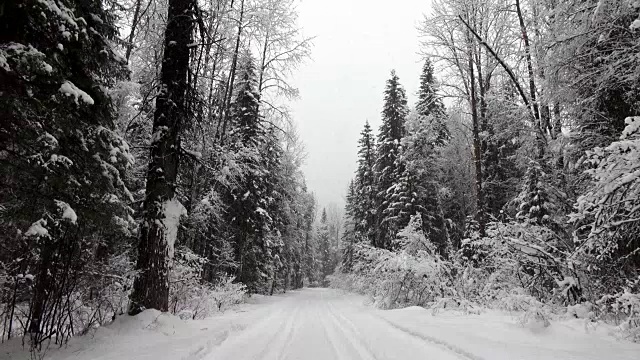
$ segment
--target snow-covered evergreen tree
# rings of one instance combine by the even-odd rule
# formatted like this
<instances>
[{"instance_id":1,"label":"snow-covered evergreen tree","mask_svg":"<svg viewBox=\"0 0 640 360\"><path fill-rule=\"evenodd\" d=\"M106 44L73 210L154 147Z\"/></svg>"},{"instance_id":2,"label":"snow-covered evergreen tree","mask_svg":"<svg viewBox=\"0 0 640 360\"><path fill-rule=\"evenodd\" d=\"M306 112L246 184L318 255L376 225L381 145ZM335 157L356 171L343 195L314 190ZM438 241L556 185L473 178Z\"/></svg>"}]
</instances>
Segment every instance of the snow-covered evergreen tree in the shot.
<instances>
[{"instance_id":1,"label":"snow-covered evergreen tree","mask_svg":"<svg viewBox=\"0 0 640 360\"><path fill-rule=\"evenodd\" d=\"M275 228L273 208L275 198L273 193L276 185L279 162L279 143L272 130L267 130L259 111L259 96L256 90L256 76L252 59L249 53L240 62L236 82L238 86L231 107L231 148L245 155L242 160L247 170L238 184L234 184L229 190L225 202L227 207L225 225L227 235L233 240L238 267L237 278L246 285L251 292L261 292L271 276L270 271L271 260L279 244L272 232Z\"/></svg>"},{"instance_id":2,"label":"snow-covered evergreen tree","mask_svg":"<svg viewBox=\"0 0 640 360\"><path fill-rule=\"evenodd\" d=\"M353 264L353 257L354 245L359 239L359 235L356 231L355 202L357 197L355 180L351 180L347 192L345 208L345 221L344 230L342 236L342 257L341 266L342 270L347 272L350 271Z\"/></svg>"},{"instance_id":3,"label":"snow-covered evergreen tree","mask_svg":"<svg viewBox=\"0 0 640 360\"><path fill-rule=\"evenodd\" d=\"M402 152L396 161L401 164L395 168L403 172L396 174L396 182L390 192L390 205L386 211L389 218L393 219L399 229L404 228L409 222L412 216L419 215L425 232L440 252L444 255L447 250L449 241L439 193L441 187L439 183L440 169L437 162L438 153L437 140L440 135L433 127L433 123L429 119L416 114L411 114L408 118L406 125L407 134L402 140Z\"/></svg>"},{"instance_id":4,"label":"snow-covered evergreen tree","mask_svg":"<svg viewBox=\"0 0 640 360\"><path fill-rule=\"evenodd\" d=\"M51 318L54 313L71 311L69 303L62 300L75 291L87 267L99 273L111 254L123 250L123 242L129 239L134 227L130 205L132 198L123 181L125 172L134 163L127 144L114 130L114 108L108 91L118 80L126 77L126 67L112 47L116 34L112 15L105 11L101 1L55 1L6 2L0 13L0 119L0 219L0 229L10 241L2 241L0 259L11 278L19 274L32 274L34 290L30 300L26 330L33 334L33 344L38 345L41 340L55 335L56 341L63 341L72 332L63 320ZM79 303L88 300L79 295Z\"/></svg>"},{"instance_id":5,"label":"snow-covered evergreen tree","mask_svg":"<svg viewBox=\"0 0 640 360\"><path fill-rule=\"evenodd\" d=\"M375 170L376 154L375 139L371 128L367 120L361 134L361 136L358 142L358 165L355 179L353 183L353 191L351 215L354 223L354 231L360 236L367 239L372 243L375 239L376 225L376 185Z\"/></svg>"},{"instance_id":6,"label":"snow-covered evergreen tree","mask_svg":"<svg viewBox=\"0 0 640 360\"><path fill-rule=\"evenodd\" d=\"M571 216L571 221L578 226L576 233L577 239L580 245L576 254L577 258L588 263L591 271L603 277L604 292L625 286L626 279L637 277L640 260L640 242L637 235L640 231L640 117L628 117L625 121L627 125L619 139L605 148L597 147L587 152L588 162L591 168L586 171L593 181L585 193L577 199L575 211Z\"/></svg>"},{"instance_id":7,"label":"snow-covered evergreen tree","mask_svg":"<svg viewBox=\"0 0 640 360\"><path fill-rule=\"evenodd\" d=\"M388 218L385 211L391 204L392 187L396 184L396 175L403 172L398 167L402 164L396 161L400 153L400 142L405 133L404 123L408 112L406 95L404 89L399 82L398 76L392 70L391 77L386 84L382 117L382 124L378 133L377 156L375 165L376 175L376 203L377 231L374 243L376 247L390 248L394 237L398 229L392 218Z\"/></svg>"},{"instance_id":8,"label":"snow-covered evergreen tree","mask_svg":"<svg viewBox=\"0 0 640 360\"><path fill-rule=\"evenodd\" d=\"M318 253L320 265L320 283L325 284L326 277L332 273L335 267L332 246L331 235L328 222L326 210L324 207L320 218L320 222L317 229Z\"/></svg>"},{"instance_id":9,"label":"snow-covered evergreen tree","mask_svg":"<svg viewBox=\"0 0 640 360\"><path fill-rule=\"evenodd\" d=\"M539 225L549 224L551 221L551 214L554 207L550 200L548 192L545 183L544 177L545 175L539 163L532 160L525 174L522 184L521 192L516 199L518 206L517 218Z\"/></svg>"},{"instance_id":10,"label":"snow-covered evergreen tree","mask_svg":"<svg viewBox=\"0 0 640 360\"><path fill-rule=\"evenodd\" d=\"M430 60L426 58L420 77L420 84L418 92L418 100L416 107L418 115L428 118L428 123L434 134L435 145L442 145L450 139L450 134L446 124L446 114L444 105L441 98L437 93L437 87L436 80L433 73L434 69Z\"/></svg>"},{"instance_id":11,"label":"snow-covered evergreen tree","mask_svg":"<svg viewBox=\"0 0 640 360\"><path fill-rule=\"evenodd\" d=\"M235 97L231 105L231 118L233 122L232 131L245 146L249 144L257 145L263 134L262 124L259 112L260 102L260 95L257 88L258 82L255 66L255 60L250 52L246 52L239 62L238 68L239 70L236 79L236 90Z\"/></svg>"}]
</instances>

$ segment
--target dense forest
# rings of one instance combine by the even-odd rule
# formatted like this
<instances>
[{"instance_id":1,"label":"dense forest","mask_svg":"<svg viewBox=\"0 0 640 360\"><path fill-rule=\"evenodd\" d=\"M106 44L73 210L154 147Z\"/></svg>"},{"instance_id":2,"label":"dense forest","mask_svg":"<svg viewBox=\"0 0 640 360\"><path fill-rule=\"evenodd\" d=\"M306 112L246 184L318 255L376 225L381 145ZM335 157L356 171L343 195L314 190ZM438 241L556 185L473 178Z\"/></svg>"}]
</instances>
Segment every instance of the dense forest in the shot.
<instances>
[{"instance_id":1,"label":"dense forest","mask_svg":"<svg viewBox=\"0 0 640 360\"><path fill-rule=\"evenodd\" d=\"M316 200L306 187L300 167L305 155L287 104L298 95L289 81L292 71L309 56L312 39L302 35L292 1L268 0L159 1L151 0L32 0L0 3L0 224L0 312L3 341L29 333L34 347L51 338L57 344L126 313L133 315L149 307L172 312L184 318L203 318L213 309L241 300L244 292L270 294L308 285L320 285L336 263L336 216L316 218Z\"/></svg>"},{"instance_id":2,"label":"dense forest","mask_svg":"<svg viewBox=\"0 0 640 360\"><path fill-rule=\"evenodd\" d=\"M148 308L172 313L184 319L199 319L255 294L269 295L308 286L331 286L367 294L383 309L409 306L458 307L470 312L477 306L523 311L526 317L545 320L560 308L578 317L620 323L626 337L640 342L640 116L640 77L637 54L640 43L640 3L634 1L435 0L417 29L424 61L416 103L410 105L400 79L393 70L386 83L379 130L365 123L358 142L357 169L346 193L345 217L335 206L320 209L301 172L305 154L289 105L299 94L290 76L311 54L313 39L302 34L293 0L23 0L0 2L0 312L2 341L26 336L34 351L48 343L63 344L69 339L128 314L134 316Z\"/></svg>"},{"instance_id":3,"label":"dense forest","mask_svg":"<svg viewBox=\"0 0 640 360\"><path fill-rule=\"evenodd\" d=\"M640 341L640 241L640 117L634 117L640 110L637 50L640 45L640 7L637 2L607 1L433 0L431 13L426 15L418 28L424 64L416 102L411 107L398 77L393 71L386 84L381 125L377 134L365 123L358 145L358 167L348 190L341 273L332 280L335 286L370 294L380 307L391 308L414 305L473 308L472 304L526 312L526 316L544 319L559 308L590 320L613 319L628 331L628 337Z\"/></svg>"}]
</instances>

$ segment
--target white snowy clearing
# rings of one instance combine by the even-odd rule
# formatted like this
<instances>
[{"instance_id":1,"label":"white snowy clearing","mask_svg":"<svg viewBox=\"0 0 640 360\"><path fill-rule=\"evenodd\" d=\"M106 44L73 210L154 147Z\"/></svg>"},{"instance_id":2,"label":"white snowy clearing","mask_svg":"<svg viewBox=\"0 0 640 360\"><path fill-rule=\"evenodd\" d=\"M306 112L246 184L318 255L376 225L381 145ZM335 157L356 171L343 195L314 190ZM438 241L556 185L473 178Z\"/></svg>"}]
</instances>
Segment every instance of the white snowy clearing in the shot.
<instances>
[{"instance_id":1,"label":"white snowy clearing","mask_svg":"<svg viewBox=\"0 0 640 360\"><path fill-rule=\"evenodd\" d=\"M122 316L109 326L97 330L94 334L72 339L66 348L48 350L44 359L64 360L71 359L116 360L126 359L181 360L205 359L209 360L276 359L301 360L330 359L444 359L498 360L503 359L640 359L640 345L618 340L606 334L605 328L587 329L584 320L557 322L546 328L535 329L519 326L512 315L490 312L479 315L463 315L443 311L435 315L429 310L417 307L384 311L365 305L366 300L362 297L330 289L305 289L273 297L256 297L250 303L205 320L195 321L183 321L173 316L155 311L146 311L135 317ZM11 351L4 343L0 348L0 359L21 359L30 357L23 351Z\"/></svg>"}]
</instances>

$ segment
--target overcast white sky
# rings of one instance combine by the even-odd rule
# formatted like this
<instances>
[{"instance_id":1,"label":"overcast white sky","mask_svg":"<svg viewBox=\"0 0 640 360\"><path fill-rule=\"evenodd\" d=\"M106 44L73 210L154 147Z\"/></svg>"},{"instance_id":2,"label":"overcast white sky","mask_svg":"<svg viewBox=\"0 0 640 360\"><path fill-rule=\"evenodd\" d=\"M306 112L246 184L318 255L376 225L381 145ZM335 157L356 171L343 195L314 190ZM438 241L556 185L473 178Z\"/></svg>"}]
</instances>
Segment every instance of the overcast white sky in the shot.
<instances>
[{"instance_id":1,"label":"overcast white sky","mask_svg":"<svg viewBox=\"0 0 640 360\"><path fill-rule=\"evenodd\" d=\"M309 190L315 193L320 207L334 201L343 207L348 184L356 168L358 138L367 118L376 132L379 127L385 81L389 78L391 69L395 69L408 94L410 105L415 101L422 63L418 51L418 36L416 27L429 8L430 0L301 0L298 4L299 22L307 36L316 36L311 58L294 75L293 81L300 90L301 98L293 104L293 113L308 154L304 169Z\"/></svg>"}]
</instances>

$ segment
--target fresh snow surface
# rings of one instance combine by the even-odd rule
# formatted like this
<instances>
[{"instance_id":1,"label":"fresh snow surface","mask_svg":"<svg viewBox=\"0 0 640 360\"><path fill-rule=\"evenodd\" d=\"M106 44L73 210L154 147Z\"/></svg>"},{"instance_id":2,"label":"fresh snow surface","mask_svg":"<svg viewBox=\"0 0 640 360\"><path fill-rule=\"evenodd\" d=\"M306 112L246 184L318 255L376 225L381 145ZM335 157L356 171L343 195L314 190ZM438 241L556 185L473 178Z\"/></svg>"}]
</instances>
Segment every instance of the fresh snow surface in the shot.
<instances>
[{"instance_id":1,"label":"fresh snow surface","mask_svg":"<svg viewBox=\"0 0 640 360\"><path fill-rule=\"evenodd\" d=\"M355 360L360 359L422 359L495 360L594 359L640 359L640 345L618 340L607 335L604 328L586 330L584 320L553 322L549 328L532 329L520 326L511 314L488 312L478 315L464 315L444 311L433 316L432 311L417 307L386 311L375 309L362 297L328 289L305 289L271 297L256 296L247 304L205 320L183 321L173 316L150 310L134 317L122 316L109 326L96 330L93 334L72 339L66 348L48 350L44 359L61 360L119 360L123 359L182 360L219 360L270 359L298 360L335 359ZM29 359L29 354L24 352L12 352L10 343L0 345L0 359Z\"/></svg>"}]
</instances>

